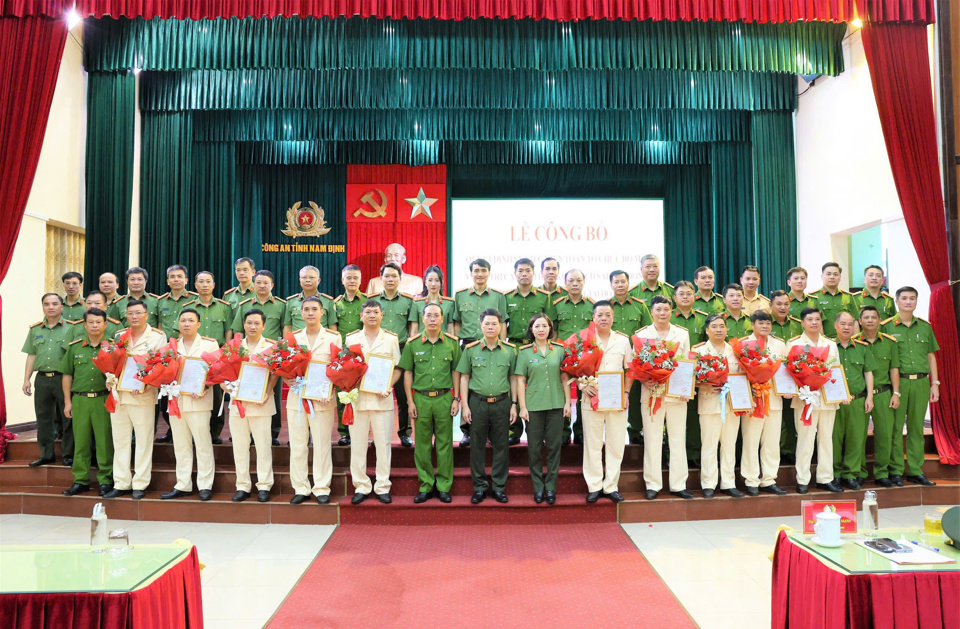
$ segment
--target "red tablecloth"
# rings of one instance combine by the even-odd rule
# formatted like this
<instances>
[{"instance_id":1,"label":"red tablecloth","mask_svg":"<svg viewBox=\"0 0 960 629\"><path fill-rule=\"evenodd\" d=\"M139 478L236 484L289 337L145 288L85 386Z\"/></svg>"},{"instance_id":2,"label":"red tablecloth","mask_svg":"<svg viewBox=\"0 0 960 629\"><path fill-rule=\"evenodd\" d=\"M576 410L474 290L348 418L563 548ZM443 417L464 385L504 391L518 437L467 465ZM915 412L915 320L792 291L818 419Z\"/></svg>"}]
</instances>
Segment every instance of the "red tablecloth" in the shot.
<instances>
[{"instance_id":1,"label":"red tablecloth","mask_svg":"<svg viewBox=\"0 0 960 629\"><path fill-rule=\"evenodd\" d=\"M773 562L772 629L852 629L865 628L888 629L957 629L960 625L960 572L910 572L891 574L846 574L825 564L813 554L792 542L782 530L777 541Z\"/></svg>"},{"instance_id":2,"label":"red tablecloth","mask_svg":"<svg viewBox=\"0 0 960 629\"><path fill-rule=\"evenodd\" d=\"M203 624L199 562L195 546L188 555L170 567L150 584L130 593L56 593L0 595L0 629L202 629Z\"/></svg>"}]
</instances>

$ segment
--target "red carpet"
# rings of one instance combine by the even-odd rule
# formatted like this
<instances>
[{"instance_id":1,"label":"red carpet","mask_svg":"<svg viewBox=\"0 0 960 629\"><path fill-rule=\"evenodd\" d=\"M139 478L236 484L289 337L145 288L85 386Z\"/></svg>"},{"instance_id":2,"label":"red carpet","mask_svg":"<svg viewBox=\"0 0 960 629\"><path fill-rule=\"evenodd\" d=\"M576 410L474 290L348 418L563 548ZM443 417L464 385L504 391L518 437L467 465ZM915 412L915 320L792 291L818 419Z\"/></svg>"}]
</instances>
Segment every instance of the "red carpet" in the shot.
<instances>
[{"instance_id":1,"label":"red carpet","mask_svg":"<svg viewBox=\"0 0 960 629\"><path fill-rule=\"evenodd\" d=\"M268 625L269 629L344 628L475 628L486 629L510 627L672 629L697 627L618 524L588 524L584 525L404 526L347 525L339 527Z\"/></svg>"}]
</instances>

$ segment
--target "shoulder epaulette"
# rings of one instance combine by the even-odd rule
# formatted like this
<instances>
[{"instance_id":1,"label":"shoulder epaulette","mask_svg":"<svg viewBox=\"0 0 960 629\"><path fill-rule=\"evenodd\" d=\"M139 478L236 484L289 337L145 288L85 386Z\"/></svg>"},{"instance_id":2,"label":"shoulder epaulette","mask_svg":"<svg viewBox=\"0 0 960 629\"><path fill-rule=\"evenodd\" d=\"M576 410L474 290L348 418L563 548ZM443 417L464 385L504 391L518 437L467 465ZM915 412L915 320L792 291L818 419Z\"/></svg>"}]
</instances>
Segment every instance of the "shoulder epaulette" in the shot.
<instances>
[{"instance_id":1,"label":"shoulder epaulette","mask_svg":"<svg viewBox=\"0 0 960 629\"><path fill-rule=\"evenodd\" d=\"M213 301L229 306L231 306L232 305L228 302L222 299L217 298L213 298ZM197 301L199 304L199 298Z\"/></svg>"},{"instance_id":2,"label":"shoulder epaulette","mask_svg":"<svg viewBox=\"0 0 960 629\"><path fill-rule=\"evenodd\" d=\"M238 287L234 287L230 289L229 289L224 293L225 295L228 294L235 292L238 290Z\"/></svg>"},{"instance_id":3,"label":"shoulder epaulette","mask_svg":"<svg viewBox=\"0 0 960 629\"><path fill-rule=\"evenodd\" d=\"M302 293L296 293L298 294L294 294L287 297L286 300L289 300L302 296Z\"/></svg>"},{"instance_id":4,"label":"shoulder epaulette","mask_svg":"<svg viewBox=\"0 0 960 629\"><path fill-rule=\"evenodd\" d=\"M739 339L737 340L744 341L748 340L751 335L744 335L746 336L739 337Z\"/></svg>"},{"instance_id":5,"label":"shoulder epaulette","mask_svg":"<svg viewBox=\"0 0 960 629\"><path fill-rule=\"evenodd\" d=\"M347 339L355 336L362 333L363 329L361 327L361 329L348 333L346 337Z\"/></svg>"},{"instance_id":6,"label":"shoulder epaulette","mask_svg":"<svg viewBox=\"0 0 960 629\"><path fill-rule=\"evenodd\" d=\"M498 293L502 295L504 294L503 291L498 290L490 287L488 287L488 290Z\"/></svg>"},{"instance_id":7,"label":"shoulder epaulette","mask_svg":"<svg viewBox=\"0 0 960 629\"><path fill-rule=\"evenodd\" d=\"M447 337L458 342L459 344L459 337L455 336L455 335L444 332L442 332L443 335Z\"/></svg>"},{"instance_id":8,"label":"shoulder epaulette","mask_svg":"<svg viewBox=\"0 0 960 629\"><path fill-rule=\"evenodd\" d=\"M159 298L157 295L152 293L146 292L145 294L146 296L155 298L155 299Z\"/></svg>"},{"instance_id":9,"label":"shoulder epaulette","mask_svg":"<svg viewBox=\"0 0 960 629\"><path fill-rule=\"evenodd\" d=\"M184 308L186 308L196 304L196 305L200 305L200 303L199 298L189 301L184 304Z\"/></svg>"},{"instance_id":10,"label":"shoulder epaulette","mask_svg":"<svg viewBox=\"0 0 960 629\"><path fill-rule=\"evenodd\" d=\"M441 301L445 300L450 301L454 301L453 297L446 296L442 296L441 294Z\"/></svg>"},{"instance_id":11,"label":"shoulder epaulette","mask_svg":"<svg viewBox=\"0 0 960 629\"><path fill-rule=\"evenodd\" d=\"M165 334L165 333L163 329L154 327L155 328L150 328L154 331L160 333Z\"/></svg>"},{"instance_id":12,"label":"shoulder epaulette","mask_svg":"<svg viewBox=\"0 0 960 629\"><path fill-rule=\"evenodd\" d=\"M399 336L395 333L389 330L382 328L381 328L385 333L390 334L396 337L398 337Z\"/></svg>"},{"instance_id":13,"label":"shoulder epaulette","mask_svg":"<svg viewBox=\"0 0 960 629\"><path fill-rule=\"evenodd\" d=\"M285 304L286 304L286 300L278 297L274 296L274 300L275 299Z\"/></svg>"},{"instance_id":14,"label":"shoulder epaulette","mask_svg":"<svg viewBox=\"0 0 960 629\"><path fill-rule=\"evenodd\" d=\"M306 328L302 328L300 329L294 330L293 329L291 333L295 335L303 331Z\"/></svg>"},{"instance_id":15,"label":"shoulder epaulette","mask_svg":"<svg viewBox=\"0 0 960 629\"><path fill-rule=\"evenodd\" d=\"M83 320L84 319L74 320L67 320L65 319L64 321L69 324L72 325L82 324ZM34 326L29 326L32 327Z\"/></svg>"},{"instance_id":16,"label":"shoulder epaulette","mask_svg":"<svg viewBox=\"0 0 960 629\"><path fill-rule=\"evenodd\" d=\"M880 295L888 298L893 299L893 298L889 293L885 291L881 291Z\"/></svg>"},{"instance_id":17,"label":"shoulder epaulette","mask_svg":"<svg viewBox=\"0 0 960 629\"><path fill-rule=\"evenodd\" d=\"M329 333L333 335L335 335L339 337L339 332L335 330L333 330L329 328L321 328L323 329Z\"/></svg>"},{"instance_id":18,"label":"shoulder epaulette","mask_svg":"<svg viewBox=\"0 0 960 629\"><path fill-rule=\"evenodd\" d=\"M200 337L204 340L211 341L217 343L216 339L211 338L211 337L202 336Z\"/></svg>"},{"instance_id":19,"label":"shoulder epaulette","mask_svg":"<svg viewBox=\"0 0 960 629\"><path fill-rule=\"evenodd\" d=\"M122 323L120 322L122 321L108 317L107 317L107 321L118 325ZM82 321L82 320L78 320L77 323L83 322Z\"/></svg>"},{"instance_id":20,"label":"shoulder epaulette","mask_svg":"<svg viewBox=\"0 0 960 629\"><path fill-rule=\"evenodd\" d=\"M624 337L628 339L628 341L630 337L627 335L619 331L613 330L612 332L615 334L619 334L619 335Z\"/></svg>"},{"instance_id":21,"label":"shoulder epaulette","mask_svg":"<svg viewBox=\"0 0 960 629\"><path fill-rule=\"evenodd\" d=\"M482 341L478 340L477 340L472 342L465 345L463 349L466 349L477 345Z\"/></svg>"},{"instance_id":22,"label":"shoulder epaulette","mask_svg":"<svg viewBox=\"0 0 960 629\"><path fill-rule=\"evenodd\" d=\"M790 338L788 342L792 342L799 339L802 335L797 335L797 336Z\"/></svg>"},{"instance_id":23,"label":"shoulder epaulette","mask_svg":"<svg viewBox=\"0 0 960 629\"><path fill-rule=\"evenodd\" d=\"M269 343L274 343L274 345L277 341L276 340L265 337L262 337L264 341L265 341Z\"/></svg>"},{"instance_id":24,"label":"shoulder epaulette","mask_svg":"<svg viewBox=\"0 0 960 629\"><path fill-rule=\"evenodd\" d=\"M641 285L638 283L634 285L629 287L628 289L628 293L631 292Z\"/></svg>"},{"instance_id":25,"label":"shoulder epaulette","mask_svg":"<svg viewBox=\"0 0 960 629\"><path fill-rule=\"evenodd\" d=\"M858 343L864 346L865 346L869 347L869 343L864 340L858 339L853 339L854 344Z\"/></svg>"},{"instance_id":26,"label":"shoulder epaulette","mask_svg":"<svg viewBox=\"0 0 960 629\"><path fill-rule=\"evenodd\" d=\"M895 342L899 342L897 338L891 335L884 333L880 332L878 336L884 337Z\"/></svg>"},{"instance_id":27,"label":"shoulder epaulette","mask_svg":"<svg viewBox=\"0 0 960 629\"><path fill-rule=\"evenodd\" d=\"M516 345L507 341L501 341L503 344L513 348L516 349Z\"/></svg>"},{"instance_id":28,"label":"shoulder epaulette","mask_svg":"<svg viewBox=\"0 0 960 629\"><path fill-rule=\"evenodd\" d=\"M694 345L692 349L695 349L700 347L706 344L706 341Z\"/></svg>"},{"instance_id":29,"label":"shoulder epaulette","mask_svg":"<svg viewBox=\"0 0 960 629\"><path fill-rule=\"evenodd\" d=\"M75 340L70 342L68 345L69 346L83 341L85 339L81 338L79 338Z\"/></svg>"},{"instance_id":30,"label":"shoulder epaulette","mask_svg":"<svg viewBox=\"0 0 960 629\"><path fill-rule=\"evenodd\" d=\"M321 296L327 298L327 299L332 301L333 299L333 297L327 294L323 293L317 293Z\"/></svg>"},{"instance_id":31,"label":"shoulder epaulette","mask_svg":"<svg viewBox=\"0 0 960 629\"><path fill-rule=\"evenodd\" d=\"M531 343L527 343L529 344L520 345L519 350L522 350L533 346L535 344Z\"/></svg>"},{"instance_id":32,"label":"shoulder epaulette","mask_svg":"<svg viewBox=\"0 0 960 629\"><path fill-rule=\"evenodd\" d=\"M839 289L839 291L840 293L849 295L853 296L853 294L843 289Z\"/></svg>"},{"instance_id":33,"label":"shoulder epaulette","mask_svg":"<svg viewBox=\"0 0 960 629\"><path fill-rule=\"evenodd\" d=\"M786 342L781 338L777 336L771 334L770 337L782 342Z\"/></svg>"},{"instance_id":34,"label":"shoulder epaulette","mask_svg":"<svg viewBox=\"0 0 960 629\"><path fill-rule=\"evenodd\" d=\"M650 324L648 325L643 327L638 330L637 329L637 333L641 332L650 327L651 327L652 324Z\"/></svg>"},{"instance_id":35,"label":"shoulder epaulette","mask_svg":"<svg viewBox=\"0 0 960 629\"><path fill-rule=\"evenodd\" d=\"M560 347L564 347L564 344L559 342L553 341L551 341L551 345L557 346Z\"/></svg>"},{"instance_id":36,"label":"shoulder epaulette","mask_svg":"<svg viewBox=\"0 0 960 629\"><path fill-rule=\"evenodd\" d=\"M675 286L667 282L663 282L663 284L673 289L675 288Z\"/></svg>"},{"instance_id":37,"label":"shoulder epaulette","mask_svg":"<svg viewBox=\"0 0 960 629\"><path fill-rule=\"evenodd\" d=\"M592 300L594 299L588 297L584 297L585 300L592 304L595 304L595 300Z\"/></svg>"},{"instance_id":38,"label":"shoulder epaulette","mask_svg":"<svg viewBox=\"0 0 960 629\"><path fill-rule=\"evenodd\" d=\"M240 306L244 306L243 305L253 301L253 299L252 297L245 300L244 300L239 303Z\"/></svg>"},{"instance_id":39,"label":"shoulder epaulette","mask_svg":"<svg viewBox=\"0 0 960 629\"><path fill-rule=\"evenodd\" d=\"M344 295L345 294L342 294L333 299L334 303L336 303L343 299Z\"/></svg>"},{"instance_id":40,"label":"shoulder epaulette","mask_svg":"<svg viewBox=\"0 0 960 629\"><path fill-rule=\"evenodd\" d=\"M158 299L162 299L166 298L170 296L170 293L168 292L157 297Z\"/></svg>"},{"instance_id":41,"label":"shoulder epaulette","mask_svg":"<svg viewBox=\"0 0 960 629\"><path fill-rule=\"evenodd\" d=\"M704 316L709 316L709 314L701 310L693 309L693 312L700 314Z\"/></svg>"},{"instance_id":42,"label":"shoulder epaulette","mask_svg":"<svg viewBox=\"0 0 960 629\"><path fill-rule=\"evenodd\" d=\"M553 305L555 305L559 303L567 298L566 296L562 296L552 301Z\"/></svg>"},{"instance_id":43,"label":"shoulder epaulette","mask_svg":"<svg viewBox=\"0 0 960 629\"><path fill-rule=\"evenodd\" d=\"M791 316L788 316L788 320L792 320L798 323L801 323L801 321L799 318Z\"/></svg>"},{"instance_id":44,"label":"shoulder epaulette","mask_svg":"<svg viewBox=\"0 0 960 629\"><path fill-rule=\"evenodd\" d=\"M33 328L42 325L44 321L42 320L37 322L36 323L29 326L31 328Z\"/></svg>"},{"instance_id":45,"label":"shoulder epaulette","mask_svg":"<svg viewBox=\"0 0 960 629\"><path fill-rule=\"evenodd\" d=\"M400 291L400 295L412 300L416 298L414 297L416 296L401 292Z\"/></svg>"},{"instance_id":46,"label":"shoulder epaulette","mask_svg":"<svg viewBox=\"0 0 960 629\"><path fill-rule=\"evenodd\" d=\"M642 299L638 298L634 296L628 296L627 302L632 301L645 304L647 303Z\"/></svg>"},{"instance_id":47,"label":"shoulder epaulette","mask_svg":"<svg viewBox=\"0 0 960 629\"><path fill-rule=\"evenodd\" d=\"M415 302L416 301L424 301L426 300L426 296L420 295L418 295L413 298Z\"/></svg>"},{"instance_id":48,"label":"shoulder epaulette","mask_svg":"<svg viewBox=\"0 0 960 629\"><path fill-rule=\"evenodd\" d=\"M457 290L455 294L458 294L469 291L471 289L467 288Z\"/></svg>"},{"instance_id":49,"label":"shoulder epaulette","mask_svg":"<svg viewBox=\"0 0 960 629\"><path fill-rule=\"evenodd\" d=\"M883 325L889 322L894 321L892 320L896 318L896 314L894 317L891 317L885 320L881 321L881 325Z\"/></svg>"}]
</instances>

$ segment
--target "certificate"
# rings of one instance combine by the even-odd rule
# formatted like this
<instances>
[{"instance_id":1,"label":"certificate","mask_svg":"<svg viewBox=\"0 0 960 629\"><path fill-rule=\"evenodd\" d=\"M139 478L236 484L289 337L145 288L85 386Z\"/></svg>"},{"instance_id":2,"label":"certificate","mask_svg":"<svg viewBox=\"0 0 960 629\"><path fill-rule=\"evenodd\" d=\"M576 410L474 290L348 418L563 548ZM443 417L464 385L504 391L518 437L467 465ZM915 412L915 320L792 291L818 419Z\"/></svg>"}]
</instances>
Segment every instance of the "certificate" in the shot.
<instances>
[{"instance_id":1,"label":"certificate","mask_svg":"<svg viewBox=\"0 0 960 629\"><path fill-rule=\"evenodd\" d=\"M180 387L181 394L203 395L205 391L205 384L206 376L210 366L201 358L181 356L182 364L180 372L177 379Z\"/></svg>"},{"instance_id":2,"label":"certificate","mask_svg":"<svg viewBox=\"0 0 960 629\"><path fill-rule=\"evenodd\" d=\"M326 368L329 363L317 360L311 360L308 365L304 377L304 387L301 393L302 399L317 400L330 400L332 396L332 383L327 377L326 372Z\"/></svg>"},{"instance_id":3,"label":"certificate","mask_svg":"<svg viewBox=\"0 0 960 629\"><path fill-rule=\"evenodd\" d=\"M137 379L138 367L134 357L127 355L125 363L118 379L117 390L123 392L143 392L145 386L143 382Z\"/></svg>"},{"instance_id":4,"label":"certificate","mask_svg":"<svg viewBox=\"0 0 960 629\"><path fill-rule=\"evenodd\" d=\"M695 369L697 362L685 359L677 359L677 364L676 368L671 375L667 383L665 396L669 398L680 398L684 397L691 398L694 396L695 381Z\"/></svg>"},{"instance_id":5,"label":"certificate","mask_svg":"<svg viewBox=\"0 0 960 629\"><path fill-rule=\"evenodd\" d=\"M269 369L265 366L248 362L244 362L241 366L238 381L238 390L234 400L239 401L260 404L264 402L269 382Z\"/></svg>"},{"instance_id":6,"label":"certificate","mask_svg":"<svg viewBox=\"0 0 960 629\"><path fill-rule=\"evenodd\" d=\"M752 388L750 382L745 374L730 374L728 377L728 383L730 390L729 397L731 408L735 413L744 412L752 410L753 404Z\"/></svg>"},{"instance_id":7,"label":"certificate","mask_svg":"<svg viewBox=\"0 0 960 629\"><path fill-rule=\"evenodd\" d=\"M597 411L619 411L624 409L624 375L622 371L614 371L610 372L597 372Z\"/></svg>"},{"instance_id":8,"label":"certificate","mask_svg":"<svg viewBox=\"0 0 960 629\"><path fill-rule=\"evenodd\" d=\"M796 382L788 371L785 363L781 363L771 380L772 388L774 393L781 396L788 395L792 395L796 396L798 393L798 387Z\"/></svg>"},{"instance_id":9,"label":"certificate","mask_svg":"<svg viewBox=\"0 0 960 629\"><path fill-rule=\"evenodd\" d=\"M824 403L829 404L843 403L849 401L851 397L849 391L844 370L842 366L836 366L831 369L831 377L833 381L827 381L820 389Z\"/></svg>"},{"instance_id":10,"label":"certificate","mask_svg":"<svg viewBox=\"0 0 960 629\"><path fill-rule=\"evenodd\" d=\"M359 386L359 391L377 394L382 394L390 391L392 377L395 365L395 361L392 357L383 355L372 354L367 357L368 368Z\"/></svg>"}]
</instances>

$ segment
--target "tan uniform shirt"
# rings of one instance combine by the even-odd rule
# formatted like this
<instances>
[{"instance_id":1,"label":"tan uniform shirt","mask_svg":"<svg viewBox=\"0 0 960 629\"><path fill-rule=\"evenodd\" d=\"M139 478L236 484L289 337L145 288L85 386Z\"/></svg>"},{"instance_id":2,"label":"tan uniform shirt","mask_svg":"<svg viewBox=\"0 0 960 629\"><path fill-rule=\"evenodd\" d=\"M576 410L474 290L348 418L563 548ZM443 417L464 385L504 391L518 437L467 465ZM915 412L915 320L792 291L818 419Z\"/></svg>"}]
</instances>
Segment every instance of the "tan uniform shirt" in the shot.
<instances>
[{"instance_id":1,"label":"tan uniform shirt","mask_svg":"<svg viewBox=\"0 0 960 629\"><path fill-rule=\"evenodd\" d=\"M294 337L298 344L307 347L311 353L311 360L316 360L328 363L333 361L330 351L330 344L335 344L338 348L342 348L342 340L338 332L333 332L325 328L321 328L313 344L309 343L307 329L300 330L294 333ZM286 407L288 411L297 411L300 400L300 392L292 389L288 392Z\"/></svg>"},{"instance_id":2,"label":"tan uniform shirt","mask_svg":"<svg viewBox=\"0 0 960 629\"><path fill-rule=\"evenodd\" d=\"M167 335L161 329L147 327L143 334L134 342L131 335L131 341L127 348L127 356L139 356L144 355L151 351L156 351L168 343ZM150 406L157 404L158 388L146 386L140 394L135 394L127 392L119 392L119 403L123 405ZM119 339L126 329L117 333L115 338Z\"/></svg>"},{"instance_id":3,"label":"tan uniform shirt","mask_svg":"<svg viewBox=\"0 0 960 629\"><path fill-rule=\"evenodd\" d=\"M759 292L751 299L743 295L742 312L748 317L758 310L765 310L770 312L770 300Z\"/></svg>"},{"instance_id":4,"label":"tan uniform shirt","mask_svg":"<svg viewBox=\"0 0 960 629\"><path fill-rule=\"evenodd\" d=\"M650 325L643 328L635 334L638 338L658 339L677 344L677 349L675 356L677 358L686 358L690 352L691 347L690 344L688 331L684 328L670 323L670 328L665 338L657 331L654 325ZM670 398L664 397L664 404L673 404L684 405L687 403L677 398Z\"/></svg>"},{"instance_id":5,"label":"tan uniform shirt","mask_svg":"<svg viewBox=\"0 0 960 629\"><path fill-rule=\"evenodd\" d=\"M392 357L398 364L401 357L397 335L381 328L372 344L367 341L363 328L347 336L345 344L348 347L359 343L365 357L374 354ZM358 400L354 405L355 411L391 411L394 407L393 397L380 398L377 394L360 391Z\"/></svg>"},{"instance_id":6,"label":"tan uniform shirt","mask_svg":"<svg viewBox=\"0 0 960 629\"><path fill-rule=\"evenodd\" d=\"M246 417L272 417L276 411L273 389L268 387L266 395L266 401L262 404L256 404L249 402L243 402ZM275 341L261 336L255 347L249 347L246 337L242 340L241 346L253 353L262 354L275 344Z\"/></svg>"},{"instance_id":7,"label":"tan uniform shirt","mask_svg":"<svg viewBox=\"0 0 960 629\"><path fill-rule=\"evenodd\" d=\"M812 342L805 333L787 343L787 351L796 346L803 346L808 345L818 347L830 347L827 360L827 366L832 367L840 364L839 352L835 341L829 339L821 333L819 336L817 343ZM840 406L837 404L825 404L821 401L815 410L836 410ZM795 397L790 406L795 409L803 409L804 403L799 397Z\"/></svg>"},{"instance_id":8,"label":"tan uniform shirt","mask_svg":"<svg viewBox=\"0 0 960 629\"><path fill-rule=\"evenodd\" d=\"M625 371L633 358L629 338L624 334L611 330L606 343L604 343L598 334L596 338L597 344L603 351L603 356L598 371Z\"/></svg>"},{"instance_id":9,"label":"tan uniform shirt","mask_svg":"<svg viewBox=\"0 0 960 629\"><path fill-rule=\"evenodd\" d=\"M194 412L209 412L213 410L214 397L212 388L208 387L200 398L195 398L187 394L181 395L178 401L181 412L185 413ZM178 339L177 346L178 354L193 358L200 358L204 352L216 352L219 348L218 342L210 337L204 337L197 335L189 351L187 351L183 339Z\"/></svg>"},{"instance_id":10,"label":"tan uniform shirt","mask_svg":"<svg viewBox=\"0 0 960 629\"><path fill-rule=\"evenodd\" d=\"M713 386L709 384L697 384L698 410L699 414L724 414L719 404L720 394L714 390ZM693 352L700 355L726 356L729 368L729 374L742 373L739 364L729 343L724 343L722 354L718 352L709 340L693 348Z\"/></svg>"}]
</instances>

